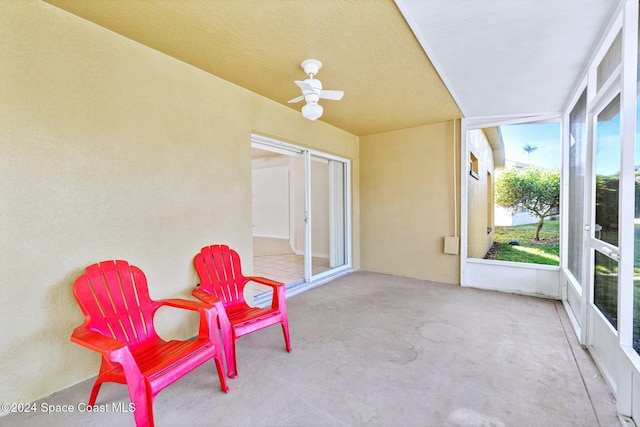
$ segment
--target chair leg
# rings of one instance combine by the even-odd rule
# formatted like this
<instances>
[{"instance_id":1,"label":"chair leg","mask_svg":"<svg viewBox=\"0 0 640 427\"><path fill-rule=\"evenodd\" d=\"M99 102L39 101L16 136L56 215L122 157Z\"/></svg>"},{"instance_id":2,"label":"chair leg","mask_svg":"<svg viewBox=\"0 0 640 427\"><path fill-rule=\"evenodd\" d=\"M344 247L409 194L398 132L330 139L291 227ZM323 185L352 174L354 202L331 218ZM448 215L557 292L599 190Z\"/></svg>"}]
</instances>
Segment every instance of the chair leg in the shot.
<instances>
[{"instance_id":1,"label":"chair leg","mask_svg":"<svg viewBox=\"0 0 640 427\"><path fill-rule=\"evenodd\" d=\"M221 328L223 345L227 369L227 373L230 378L234 378L237 377L236 363L235 354L235 337L231 330L230 325L226 325L221 324Z\"/></svg>"},{"instance_id":2,"label":"chair leg","mask_svg":"<svg viewBox=\"0 0 640 427\"><path fill-rule=\"evenodd\" d=\"M292 350L290 342L289 330L288 323L285 319L282 323L283 334L284 336L286 348L288 352L291 352Z\"/></svg>"},{"instance_id":3,"label":"chair leg","mask_svg":"<svg viewBox=\"0 0 640 427\"><path fill-rule=\"evenodd\" d=\"M226 393L230 390L226 383L226 377L224 373L222 364L219 358L214 358L214 360L218 374L221 387L222 391Z\"/></svg>"},{"instance_id":4,"label":"chair leg","mask_svg":"<svg viewBox=\"0 0 640 427\"><path fill-rule=\"evenodd\" d=\"M228 374L230 378L236 378L238 375L237 371L236 352L236 340L235 336L231 336L229 341L230 341L228 348L225 344L225 357L227 361L227 366Z\"/></svg>"},{"instance_id":5,"label":"chair leg","mask_svg":"<svg viewBox=\"0 0 640 427\"><path fill-rule=\"evenodd\" d=\"M88 406L94 406L97 399L98 394L103 383L113 380L113 378L110 378L108 373L111 369L112 365L103 358L98 375L91 392L89 397Z\"/></svg>"},{"instance_id":6,"label":"chair leg","mask_svg":"<svg viewBox=\"0 0 640 427\"><path fill-rule=\"evenodd\" d=\"M150 391L143 385L144 389L142 390L134 384L128 384L130 399L135 407L133 414L134 414L134 419L137 427L154 427L154 420L152 404L153 404L153 398Z\"/></svg>"},{"instance_id":7,"label":"chair leg","mask_svg":"<svg viewBox=\"0 0 640 427\"><path fill-rule=\"evenodd\" d=\"M88 406L94 406L100 389L103 382L98 378L95 382L89 397Z\"/></svg>"}]
</instances>

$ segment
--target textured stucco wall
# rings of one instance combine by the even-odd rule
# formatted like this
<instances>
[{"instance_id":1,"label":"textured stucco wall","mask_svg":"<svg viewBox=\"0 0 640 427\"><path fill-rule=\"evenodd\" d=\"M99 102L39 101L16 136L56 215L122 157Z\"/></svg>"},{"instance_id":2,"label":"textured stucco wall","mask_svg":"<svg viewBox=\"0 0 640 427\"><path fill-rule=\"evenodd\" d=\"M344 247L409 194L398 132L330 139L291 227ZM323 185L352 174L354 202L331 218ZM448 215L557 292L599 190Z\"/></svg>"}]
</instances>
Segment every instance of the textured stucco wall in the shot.
<instances>
[{"instance_id":1,"label":"textured stucco wall","mask_svg":"<svg viewBox=\"0 0 640 427\"><path fill-rule=\"evenodd\" d=\"M492 210L492 204L487 193L492 186L488 178L495 179L494 170L493 153L485 134L481 129L468 131L467 142L469 151L475 155L478 160L478 172L477 177L467 175L468 193L468 219L467 223L468 231L468 258L483 258L493 242L494 230L487 234L487 227L494 228L492 219L489 214Z\"/></svg>"},{"instance_id":2,"label":"textured stucco wall","mask_svg":"<svg viewBox=\"0 0 640 427\"><path fill-rule=\"evenodd\" d=\"M459 137L454 138L453 121L440 123L369 136L361 137L361 247L362 251L361 264L365 270L444 282L459 285L459 255L444 254L444 236L454 236L455 227L454 212L454 197L459 198L459 187L454 192L454 151L459 154ZM456 174L459 174L459 163L456 159ZM456 176L457 188L460 181Z\"/></svg>"},{"instance_id":3,"label":"textured stucco wall","mask_svg":"<svg viewBox=\"0 0 640 427\"><path fill-rule=\"evenodd\" d=\"M354 263L358 268L359 242L358 138L321 122L309 122L294 110L275 103L37 0L0 1L0 174L0 275L1 279L0 402L30 402L97 374L99 356L68 341L72 329L83 320L72 295L71 284L87 265L106 259L123 258L145 270L153 298L188 297L196 279L191 260L203 245L219 242L229 243L241 252L248 273L252 270L251 167L250 135L254 132L353 159ZM162 313L159 320L161 332L193 335L194 320Z\"/></svg>"}]
</instances>

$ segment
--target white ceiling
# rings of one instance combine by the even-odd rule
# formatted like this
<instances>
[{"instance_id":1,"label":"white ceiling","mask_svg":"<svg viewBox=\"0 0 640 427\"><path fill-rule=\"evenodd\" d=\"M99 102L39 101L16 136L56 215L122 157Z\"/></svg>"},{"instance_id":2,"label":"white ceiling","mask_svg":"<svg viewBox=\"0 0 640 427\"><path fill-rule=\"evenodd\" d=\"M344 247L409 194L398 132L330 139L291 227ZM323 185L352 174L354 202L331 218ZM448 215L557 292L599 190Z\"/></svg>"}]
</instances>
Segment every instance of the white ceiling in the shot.
<instances>
[{"instance_id":1,"label":"white ceiling","mask_svg":"<svg viewBox=\"0 0 640 427\"><path fill-rule=\"evenodd\" d=\"M357 135L366 135L462 117L513 116L562 111L582 74L600 37L622 0L395 0L140 0L118 1L92 0L44 0L53 5L298 111L302 104L286 104L288 100L301 94L292 81L305 78L299 63L306 58L320 59L324 64L318 76L327 89L343 89L346 96L340 101L323 101L325 112L321 120Z\"/></svg>"},{"instance_id":2,"label":"white ceiling","mask_svg":"<svg viewBox=\"0 0 640 427\"><path fill-rule=\"evenodd\" d=\"M395 1L466 117L473 117L525 115L562 112L581 78L595 48L621 2L615 0L397 0Z\"/></svg>"}]
</instances>

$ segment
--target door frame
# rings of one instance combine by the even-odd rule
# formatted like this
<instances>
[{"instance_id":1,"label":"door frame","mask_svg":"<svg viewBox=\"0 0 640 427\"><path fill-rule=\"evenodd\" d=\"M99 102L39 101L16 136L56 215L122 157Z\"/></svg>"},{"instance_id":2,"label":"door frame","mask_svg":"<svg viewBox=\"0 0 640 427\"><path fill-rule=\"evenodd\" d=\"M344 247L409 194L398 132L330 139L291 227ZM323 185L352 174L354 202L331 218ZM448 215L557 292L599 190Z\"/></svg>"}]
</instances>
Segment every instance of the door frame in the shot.
<instances>
[{"instance_id":1,"label":"door frame","mask_svg":"<svg viewBox=\"0 0 640 427\"><path fill-rule=\"evenodd\" d=\"M588 194L584 208L586 222L584 239L585 237L583 263L586 269L586 273L583 277L584 303L587 311L585 320L584 343L589 349L593 357L614 394L617 389L617 376L614 372L615 361L617 357L619 334L618 329L613 327L601 311L595 304L594 290L595 286L594 279L595 257L596 251L620 264L619 248L614 246L595 237L596 227L595 209L596 199L596 156L598 115L620 94L619 78L614 77L614 81L599 93L597 97L587 108L587 125L590 130L587 134L587 178L585 184ZM618 289L620 289L622 276L618 268ZM620 128L620 135L618 144L622 147L622 128ZM622 211L622 201L619 197L618 204L619 211ZM619 226L618 233L621 238L622 231ZM620 116L622 113L622 105L620 104Z\"/></svg>"}]
</instances>

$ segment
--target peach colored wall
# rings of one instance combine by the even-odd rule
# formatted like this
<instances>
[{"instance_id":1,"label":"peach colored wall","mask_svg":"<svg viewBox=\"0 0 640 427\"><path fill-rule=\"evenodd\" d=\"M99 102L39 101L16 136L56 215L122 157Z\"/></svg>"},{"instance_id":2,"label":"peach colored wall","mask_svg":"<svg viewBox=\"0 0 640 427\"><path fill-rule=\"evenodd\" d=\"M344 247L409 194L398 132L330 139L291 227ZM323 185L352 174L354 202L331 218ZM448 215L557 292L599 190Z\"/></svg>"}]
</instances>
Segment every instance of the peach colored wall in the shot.
<instances>
[{"instance_id":1,"label":"peach colored wall","mask_svg":"<svg viewBox=\"0 0 640 427\"><path fill-rule=\"evenodd\" d=\"M358 137L320 122L310 122L295 111L113 33L38 0L0 1L0 174L0 267L2 312L0 402L30 402L97 374L99 356L68 341L72 329L83 320L72 295L71 284L87 265L106 259L123 258L145 270L153 298L188 297L196 279L191 259L204 244L227 242L239 250L248 273L252 272L251 163L250 137L253 132L353 159L354 265L359 266L359 190ZM186 337L193 334L194 321L162 313L159 329Z\"/></svg>"},{"instance_id":2,"label":"peach colored wall","mask_svg":"<svg viewBox=\"0 0 640 427\"><path fill-rule=\"evenodd\" d=\"M453 121L439 123L391 132L361 137L360 163L361 167L361 267L365 270L431 280L459 285L459 255L444 254L444 236L454 236L454 197L459 198L459 188L454 189L454 145L459 156L460 146L458 135L454 144ZM456 174L459 174L459 163L456 158Z\"/></svg>"}]
</instances>

